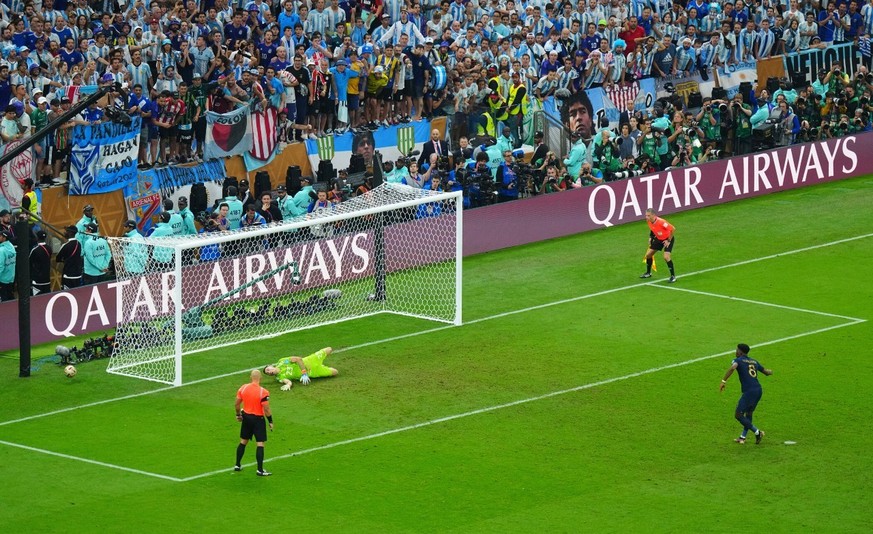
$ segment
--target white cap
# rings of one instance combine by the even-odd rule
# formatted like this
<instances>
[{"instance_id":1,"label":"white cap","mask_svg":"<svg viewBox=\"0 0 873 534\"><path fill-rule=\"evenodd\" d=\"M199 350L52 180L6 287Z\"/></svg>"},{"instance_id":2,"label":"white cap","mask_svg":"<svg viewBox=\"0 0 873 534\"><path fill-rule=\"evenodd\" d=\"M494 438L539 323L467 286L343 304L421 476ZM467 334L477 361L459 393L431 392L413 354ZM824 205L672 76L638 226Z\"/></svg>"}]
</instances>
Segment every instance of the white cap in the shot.
<instances>
[{"instance_id":1,"label":"white cap","mask_svg":"<svg viewBox=\"0 0 873 534\"><path fill-rule=\"evenodd\" d=\"M43 97L41 97L37 100L37 104L41 104L46 103L47 105L48 101L47 98Z\"/></svg>"},{"instance_id":2,"label":"white cap","mask_svg":"<svg viewBox=\"0 0 873 534\"><path fill-rule=\"evenodd\" d=\"M36 98L36 95L39 94L43 94L43 93L42 89L38 88L34 88L32 92L32 98Z\"/></svg>"}]
</instances>

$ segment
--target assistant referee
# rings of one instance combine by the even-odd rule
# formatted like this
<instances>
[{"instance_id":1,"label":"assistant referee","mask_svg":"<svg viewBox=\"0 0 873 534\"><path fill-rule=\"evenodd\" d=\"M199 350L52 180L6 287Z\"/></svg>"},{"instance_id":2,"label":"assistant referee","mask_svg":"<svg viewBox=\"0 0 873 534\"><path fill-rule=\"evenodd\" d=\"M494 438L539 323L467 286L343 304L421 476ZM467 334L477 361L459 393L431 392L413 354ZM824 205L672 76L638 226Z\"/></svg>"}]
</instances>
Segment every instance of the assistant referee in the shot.
<instances>
[{"instance_id":1,"label":"assistant referee","mask_svg":"<svg viewBox=\"0 0 873 534\"><path fill-rule=\"evenodd\" d=\"M252 382L242 385L237 392L235 405L236 419L241 422L240 435L240 442L237 447L234 471L242 471L241 462L247 444L254 435L257 446L256 456L257 462L257 476L271 476L270 472L265 471L263 467L264 457L264 445L267 439L265 417L269 424L270 430L273 431L273 422L271 410L269 404L269 391L260 386L261 374L259 370L253 370L250 375Z\"/></svg>"}]
</instances>

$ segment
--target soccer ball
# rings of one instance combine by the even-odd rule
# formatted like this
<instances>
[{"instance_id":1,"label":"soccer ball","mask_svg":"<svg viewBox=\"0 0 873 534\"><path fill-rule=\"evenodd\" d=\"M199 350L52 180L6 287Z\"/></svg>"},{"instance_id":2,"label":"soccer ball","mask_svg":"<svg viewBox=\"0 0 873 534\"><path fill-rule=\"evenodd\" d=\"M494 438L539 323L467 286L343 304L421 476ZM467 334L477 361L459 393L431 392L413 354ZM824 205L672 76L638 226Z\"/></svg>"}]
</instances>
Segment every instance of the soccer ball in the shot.
<instances>
[{"instance_id":1,"label":"soccer ball","mask_svg":"<svg viewBox=\"0 0 873 534\"><path fill-rule=\"evenodd\" d=\"M72 378L73 377L77 374L77 370L75 366L73 365L67 365L64 369L64 373L68 378Z\"/></svg>"}]
</instances>

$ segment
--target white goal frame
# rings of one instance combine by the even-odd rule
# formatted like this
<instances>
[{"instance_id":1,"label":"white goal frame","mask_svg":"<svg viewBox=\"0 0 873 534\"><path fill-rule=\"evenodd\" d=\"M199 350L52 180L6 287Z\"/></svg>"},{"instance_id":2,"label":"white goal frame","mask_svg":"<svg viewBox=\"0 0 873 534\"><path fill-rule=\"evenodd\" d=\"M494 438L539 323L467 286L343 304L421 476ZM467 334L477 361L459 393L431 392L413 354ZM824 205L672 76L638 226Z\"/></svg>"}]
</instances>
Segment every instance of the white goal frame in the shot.
<instances>
[{"instance_id":1,"label":"white goal frame","mask_svg":"<svg viewBox=\"0 0 873 534\"><path fill-rule=\"evenodd\" d=\"M462 325L463 192L437 192L418 189L404 185L386 183L365 194L338 204L335 214L313 214L292 220L251 229L152 239L146 238L146 244L150 250L157 247L173 250L172 270L154 271L144 275L119 272L119 280L130 280L131 287L146 283L143 279L151 276L150 284L155 284L159 273L166 287L168 278L172 276L172 286L169 292L168 313L164 315L165 324L172 314L173 341L172 354L161 354L150 359L136 360L135 352L124 346L123 334L117 332L116 338L118 357L112 356L106 372L178 386L183 384L183 356L235 345L250 341L271 338L289 333L384 313L390 313L458 325ZM382 308L316 323L263 332L256 335L199 346L186 346L184 333L186 313L195 307L185 308L185 271L192 266L186 263L186 256L206 246L216 245L221 246L262 238L275 238L291 231L307 232L315 225L328 225L356 219L377 217L402 210L413 213L425 204L443 203L454 208L436 216L432 220L442 217L446 228L454 227L454 255L444 261L454 261L454 293L446 298L453 299L453 310L441 316L390 308L391 299L378 297L367 300L384 302ZM172 380L139 372L141 366L165 361L173 358ZM374 274L361 277L365 281L372 278L376 287L374 295L378 295L380 275L384 289L385 272L384 256L382 260L383 272L379 272L379 254L386 255L383 242L383 250L374 252ZM117 264L125 248L135 242L126 237L108 238ZM384 240L383 232L391 225L378 223L371 232L381 234L374 241ZM223 300L229 300L233 294L257 282L252 281L226 294ZM393 224L415 224L422 219L408 218ZM427 268L428 262L411 266L411 270ZM284 268L281 266L259 277L271 276ZM283 266L298 271L296 263ZM449 250L450 245L446 239L442 249ZM119 318L126 314L127 310L119 309ZM392 199L403 199L396 202L385 202ZM120 321L118 326L124 328L125 324ZM132 308L137 313L137 303Z\"/></svg>"}]
</instances>

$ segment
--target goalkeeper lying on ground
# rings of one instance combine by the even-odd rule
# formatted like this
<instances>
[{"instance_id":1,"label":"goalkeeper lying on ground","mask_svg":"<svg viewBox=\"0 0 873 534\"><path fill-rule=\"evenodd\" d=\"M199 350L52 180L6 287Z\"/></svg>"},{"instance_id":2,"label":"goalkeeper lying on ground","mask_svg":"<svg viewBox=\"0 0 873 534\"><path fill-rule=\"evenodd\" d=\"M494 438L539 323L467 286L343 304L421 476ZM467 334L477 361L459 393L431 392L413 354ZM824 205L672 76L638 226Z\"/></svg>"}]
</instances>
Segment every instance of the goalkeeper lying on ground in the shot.
<instances>
[{"instance_id":1,"label":"goalkeeper lying on ground","mask_svg":"<svg viewBox=\"0 0 873 534\"><path fill-rule=\"evenodd\" d=\"M292 380L298 380L304 385L308 385L311 378L330 377L338 375L338 370L324 365L324 360L332 351L332 347L326 347L304 358L293 356L282 359L274 365L269 365L264 368L264 373L276 377L277 381L283 383L281 390L286 391L290 390L293 384Z\"/></svg>"}]
</instances>

